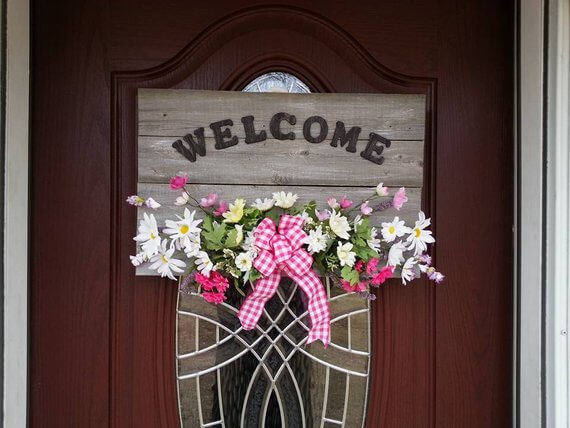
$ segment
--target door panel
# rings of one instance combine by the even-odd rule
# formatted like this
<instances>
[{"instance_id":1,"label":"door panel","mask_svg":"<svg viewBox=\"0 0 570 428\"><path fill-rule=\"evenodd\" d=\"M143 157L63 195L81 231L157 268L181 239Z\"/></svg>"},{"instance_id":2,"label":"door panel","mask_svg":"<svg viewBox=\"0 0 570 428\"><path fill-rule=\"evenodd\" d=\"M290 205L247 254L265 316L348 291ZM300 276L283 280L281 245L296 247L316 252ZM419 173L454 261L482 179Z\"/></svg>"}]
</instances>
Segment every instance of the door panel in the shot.
<instances>
[{"instance_id":1,"label":"door panel","mask_svg":"<svg viewBox=\"0 0 570 428\"><path fill-rule=\"evenodd\" d=\"M142 87L238 90L265 71L280 70L299 76L315 92L425 93L428 97L424 209L434 217L434 230L438 238L437 265L448 276L445 284L436 288L422 282L411 288L393 284L381 290L373 307L372 375L368 411L368 426L508 426L511 414L512 212L512 7L511 3L446 1L438 2L337 2L283 2L282 6L264 6L262 2L161 2L116 0L112 2L33 2L32 143L31 361L30 418L31 426L177 426L178 420L174 360L176 288L159 278L136 278L127 258L134 248L131 238L136 214L122 203L136 189L136 89Z\"/></svg>"}]
</instances>

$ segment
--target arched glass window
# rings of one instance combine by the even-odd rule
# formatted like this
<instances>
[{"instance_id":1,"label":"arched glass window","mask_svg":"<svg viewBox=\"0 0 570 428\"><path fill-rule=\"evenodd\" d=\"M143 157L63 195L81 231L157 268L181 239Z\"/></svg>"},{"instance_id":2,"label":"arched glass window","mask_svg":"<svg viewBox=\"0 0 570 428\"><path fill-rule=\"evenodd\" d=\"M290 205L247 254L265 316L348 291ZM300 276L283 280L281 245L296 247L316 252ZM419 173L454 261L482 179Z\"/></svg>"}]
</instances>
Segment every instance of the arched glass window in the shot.
<instances>
[{"instance_id":1,"label":"arched glass window","mask_svg":"<svg viewBox=\"0 0 570 428\"><path fill-rule=\"evenodd\" d=\"M310 90L306 84L296 77L288 73L282 72L269 72L258 77L248 84L243 90L243 92L272 92L295 93L310 93Z\"/></svg>"}]
</instances>

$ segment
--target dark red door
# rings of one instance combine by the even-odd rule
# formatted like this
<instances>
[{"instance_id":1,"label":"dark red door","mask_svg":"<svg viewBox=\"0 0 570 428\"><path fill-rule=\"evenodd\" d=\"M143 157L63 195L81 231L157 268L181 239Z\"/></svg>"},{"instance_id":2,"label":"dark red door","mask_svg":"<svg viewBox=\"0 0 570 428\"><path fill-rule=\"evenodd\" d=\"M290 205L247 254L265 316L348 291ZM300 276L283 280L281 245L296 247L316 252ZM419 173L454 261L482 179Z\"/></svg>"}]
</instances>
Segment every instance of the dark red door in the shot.
<instances>
[{"instance_id":1,"label":"dark red door","mask_svg":"<svg viewBox=\"0 0 570 428\"><path fill-rule=\"evenodd\" d=\"M176 288L156 278L135 278L127 256L133 251L131 236L135 226L135 213L122 205L125 196L134 192L136 183L136 88L149 87L239 90L261 73L280 69L300 77L314 92L347 92L425 93L428 99L424 207L434 219L437 240L437 266L448 275L446 283L436 289L425 284L407 288L395 286L383 288L374 312L372 382L369 394L368 426L509 427L511 416L512 274L513 32L514 12L512 2L445 0L441 1L283 2L278 6L258 1L163 2L117 0L61 2L34 1L32 19L32 165L30 426L91 426L142 427L175 426L179 423L174 372L174 327Z\"/></svg>"}]
</instances>

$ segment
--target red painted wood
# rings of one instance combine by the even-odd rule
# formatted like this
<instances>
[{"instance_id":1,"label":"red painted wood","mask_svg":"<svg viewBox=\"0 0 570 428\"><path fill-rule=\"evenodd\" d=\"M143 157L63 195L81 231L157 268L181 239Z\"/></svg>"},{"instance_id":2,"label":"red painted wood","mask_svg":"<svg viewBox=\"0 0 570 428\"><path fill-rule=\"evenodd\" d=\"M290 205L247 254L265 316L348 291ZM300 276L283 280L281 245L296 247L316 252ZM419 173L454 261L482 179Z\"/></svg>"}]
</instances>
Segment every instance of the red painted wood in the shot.
<instances>
[{"instance_id":1,"label":"red painted wood","mask_svg":"<svg viewBox=\"0 0 570 428\"><path fill-rule=\"evenodd\" d=\"M284 6L263 6L264 2L161 2L116 0L112 2L89 1L81 2L33 2L31 302L30 426L176 426L178 422L174 373L174 329L175 285L155 278L136 278L127 257L134 249L135 212L122 201L136 190L136 131L135 98L137 87L169 87L211 89L239 89L255 76L267 70L284 69L301 77L317 92L419 92L428 94L428 126L424 207L435 219L438 266L449 276L446 284L436 289L427 283L405 288L394 283L381 290L374 312L374 353L369 426L507 426L510 422L512 277L511 233L512 213L512 4L488 1L396 2L283 2Z\"/></svg>"}]
</instances>

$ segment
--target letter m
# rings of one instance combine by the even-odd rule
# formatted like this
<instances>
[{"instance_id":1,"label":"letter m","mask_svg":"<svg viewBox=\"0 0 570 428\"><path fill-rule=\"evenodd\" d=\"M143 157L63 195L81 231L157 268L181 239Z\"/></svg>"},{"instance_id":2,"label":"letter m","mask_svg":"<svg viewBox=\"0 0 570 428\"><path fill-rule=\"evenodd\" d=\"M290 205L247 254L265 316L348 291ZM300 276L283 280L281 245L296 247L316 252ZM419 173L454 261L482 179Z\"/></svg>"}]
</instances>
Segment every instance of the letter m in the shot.
<instances>
[{"instance_id":1,"label":"letter m","mask_svg":"<svg viewBox=\"0 0 570 428\"><path fill-rule=\"evenodd\" d=\"M341 147L348 143L346 150L355 154L358 137L361 131L361 127L352 127L347 133L346 131L344 123L340 121L336 121L336 126L332 140L330 145L336 148L339 141Z\"/></svg>"}]
</instances>

